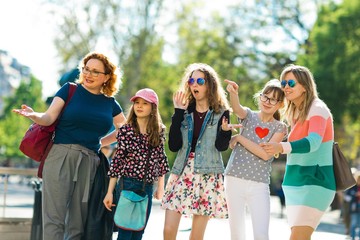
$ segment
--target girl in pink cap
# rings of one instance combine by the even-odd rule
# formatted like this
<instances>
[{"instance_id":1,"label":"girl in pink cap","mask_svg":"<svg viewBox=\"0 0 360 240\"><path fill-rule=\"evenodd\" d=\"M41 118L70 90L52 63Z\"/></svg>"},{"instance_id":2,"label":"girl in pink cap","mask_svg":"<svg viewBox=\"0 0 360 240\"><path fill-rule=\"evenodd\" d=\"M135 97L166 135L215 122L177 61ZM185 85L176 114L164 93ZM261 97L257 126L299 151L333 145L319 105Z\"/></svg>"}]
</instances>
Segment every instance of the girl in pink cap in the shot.
<instances>
[{"instance_id":1,"label":"girl in pink cap","mask_svg":"<svg viewBox=\"0 0 360 240\"><path fill-rule=\"evenodd\" d=\"M103 201L106 208L110 211L113 206L115 206L113 192L119 178L120 195L122 190L129 190L136 191L142 189L144 177L146 177L145 191L148 195L148 199L147 221L151 211L153 193L155 198L159 199L163 196L164 188L164 175L169 171L169 167L164 147L165 139L165 127L162 122L158 109L158 96L152 89L146 88L140 90L129 100L133 102L127 117L127 122L119 128L117 136L118 144L115 155L111 163L109 172L110 180L108 191ZM139 231L132 231L119 228L118 233L118 240L141 240L145 229ZM157 189L153 191L153 185L157 181Z\"/></svg>"}]
</instances>

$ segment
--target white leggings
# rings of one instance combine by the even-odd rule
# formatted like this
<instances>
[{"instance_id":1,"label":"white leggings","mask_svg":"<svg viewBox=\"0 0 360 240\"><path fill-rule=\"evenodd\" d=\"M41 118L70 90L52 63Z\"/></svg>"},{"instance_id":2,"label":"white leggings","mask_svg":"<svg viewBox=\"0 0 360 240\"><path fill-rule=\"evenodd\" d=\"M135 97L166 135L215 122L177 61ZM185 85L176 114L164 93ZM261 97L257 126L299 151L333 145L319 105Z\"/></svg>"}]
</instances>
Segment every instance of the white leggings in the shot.
<instances>
[{"instance_id":1,"label":"white leggings","mask_svg":"<svg viewBox=\"0 0 360 240\"><path fill-rule=\"evenodd\" d=\"M225 176L225 191L229 214L229 219L231 234L231 240L246 240L246 228L245 224L246 216L246 206L247 206L252 220L254 240L268 240L269 238L270 203L270 198L269 185L267 184L238 178L230 176Z\"/></svg>"}]
</instances>

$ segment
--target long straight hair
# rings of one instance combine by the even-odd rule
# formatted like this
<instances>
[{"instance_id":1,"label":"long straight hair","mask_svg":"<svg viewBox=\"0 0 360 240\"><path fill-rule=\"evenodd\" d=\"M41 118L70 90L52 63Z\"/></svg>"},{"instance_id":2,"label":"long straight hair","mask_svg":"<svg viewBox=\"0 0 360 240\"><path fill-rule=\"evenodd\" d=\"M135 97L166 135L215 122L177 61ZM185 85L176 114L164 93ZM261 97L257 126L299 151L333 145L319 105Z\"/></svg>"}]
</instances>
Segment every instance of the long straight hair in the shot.
<instances>
[{"instance_id":1,"label":"long straight hair","mask_svg":"<svg viewBox=\"0 0 360 240\"><path fill-rule=\"evenodd\" d=\"M162 120L157 106L153 103L151 103L152 109L151 113L148 117L148 123L146 129L147 133L149 137L149 142L152 147L157 147L164 139L161 138L162 132L163 134L165 130L165 126L162 122ZM128 112L130 112L128 114L126 123L130 124L134 129L136 134L140 134L140 128L137 121L137 117L134 110L134 104L132 104Z\"/></svg>"},{"instance_id":2,"label":"long straight hair","mask_svg":"<svg viewBox=\"0 0 360 240\"><path fill-rule=\"evenodd\" d=\"M298 110L297 108L294 103L286 99L285 102L285 118L289 123L293 123L295 117L296 109L299 113L299 114L296 120L302 123L305 121L309 112L314 99L318 98L317 87L313 75L307 67L291 64L284 68L280 76L280 81L285 80L285 75L290 72L293 73L296 79L297 83L303 86L305 90L304 94L304 98L303 102L299 105Z\"/></svg>"}]
</instances>

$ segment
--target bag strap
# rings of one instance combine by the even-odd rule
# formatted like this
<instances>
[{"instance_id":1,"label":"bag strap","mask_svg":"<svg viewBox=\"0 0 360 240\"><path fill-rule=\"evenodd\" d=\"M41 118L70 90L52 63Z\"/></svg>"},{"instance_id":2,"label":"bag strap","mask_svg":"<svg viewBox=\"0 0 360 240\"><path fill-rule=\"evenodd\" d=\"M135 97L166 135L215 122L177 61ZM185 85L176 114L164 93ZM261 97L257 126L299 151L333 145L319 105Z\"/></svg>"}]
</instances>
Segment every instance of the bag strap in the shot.
<instances>
[{"instance_id":1,"label":"bag strap","mask_svg":"<svg viewBox=\"0 0 360 240\"><path fill-rule=\"evenodd\" d=\"M149 162L151 154L152 147L149 143L149 150L147 156L145 168L145 173L143 181L143 185L142 190L145 191L146 180L147 178L147 174L149 167Z\"/></svg>"},{"instance_id":2,"label":"bag strap","mask_svg":"<svg viewBox=\"0 0 360 240\"><path fill-rule=\"evenodd\" d=\"M145 171L143 181L142 191L145 191L146 180L147 178L147 174L149 167L149 162L151 161L149 161L151 154L152 147L153 146L149 145L149 150L147 155L145 167ZM120 181L120 190L123 190L123 178L121 178Z\"/></svg>"},{"instance_id":3,"label":"bag strap","mask_svg":"<svg viewBox=\"0 0 360 240\"><path fill-rule=\"evenodd\" d=\"M72 82L69 82L69 86L68 97L64 106L61 113L63 112L63 111L66 107L73 96L75 92L75 91L77 88L77 84Z\"/></svg>"},{"instance_id":4,"label":"bag strap","mask_svg":"<svg viewBox=\"0 0 360 240\"><path fill-rule=\"evenodd\" d=\"M77 89L77 84L72 82L69 82L69 85L68 96L65 102L65 104L62 109L57 119L54 124L56 125L58 122L62 114L66 107L69 103L74 94L76 89Z\"/></svg>"}]
</instances>

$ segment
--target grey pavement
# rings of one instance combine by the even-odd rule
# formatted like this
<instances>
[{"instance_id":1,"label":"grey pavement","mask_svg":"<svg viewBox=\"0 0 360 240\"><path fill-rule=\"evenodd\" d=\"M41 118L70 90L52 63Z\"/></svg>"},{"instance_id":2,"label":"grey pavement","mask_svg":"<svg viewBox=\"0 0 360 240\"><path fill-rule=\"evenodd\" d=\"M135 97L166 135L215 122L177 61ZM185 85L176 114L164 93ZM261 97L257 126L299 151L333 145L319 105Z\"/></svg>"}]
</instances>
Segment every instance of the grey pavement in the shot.
<instances>
[{"instance_id":1,"label":"grey pavement","mask_svg":"<svg viewBox=\"0 0 360 240\"><path fill-rule=\"evenodd\" d=\"M340 212L338 210L334 211L328 211L325 215L321 224L313 235L312 240L337 240L346 239L345 230L344 225L338 221L340 220L339 216ZM290 230L287 224L286 215L281 218L280 204L277 197L272 197L271 200L270 238L272 240L288 240L290 235ZM154 201L153 208L149 221L149 223L145 231L144 240L158 240L162 239L162 232L164 220L164 211L160 207L160 202ZM230 234L228 220L212 219L209 222L206 230L204 239L207 240L217 239L230 240ZM191 219L183 217L180 224L177 240L184 240L189 239L190 230L188 231L191 227ZM246 221L247 231L247 240L253 239L252 230L252 225L250 217L248 216Z\"/></svg>"},{"instance_id":2,"label":"grey pavement","mask_svg":"<svg viewBox=\"0 0 360 240\"><path fill-rule=\"evenodd\" d=\"M22 184L15 180L11 180L8 187L5 201L4 194L4 181L0 178L0 218L32 218L33 213L34 195L34 191L31 186L25 180ZM325 213L320 225L313 235L312 240L339 240L346 239L345 230L340 218L340 210L329 211ZM277 197L273 196L271 199L270 240L285 240L289 239L290 231L286 221L286 215L281 216L281 212L280 203ZM154 200L151 215L143 239L146 240L161 240L164 221L164 211L160 207L160 201ZM208 224L205 234L205 240L221 239L225 240L230 239L230 233L228 224L228 220L222 219L211 219ZM182 217L177 238L179 240L184 240L189 239L191 224L191 218ZM247 240L253 239L252 230L252 224L249 215L246 220L247 228ZM117 234L115 232L113 239L116 239ZM6 206L3 205L6 200Z\"/></svg>"}]
</instances>

